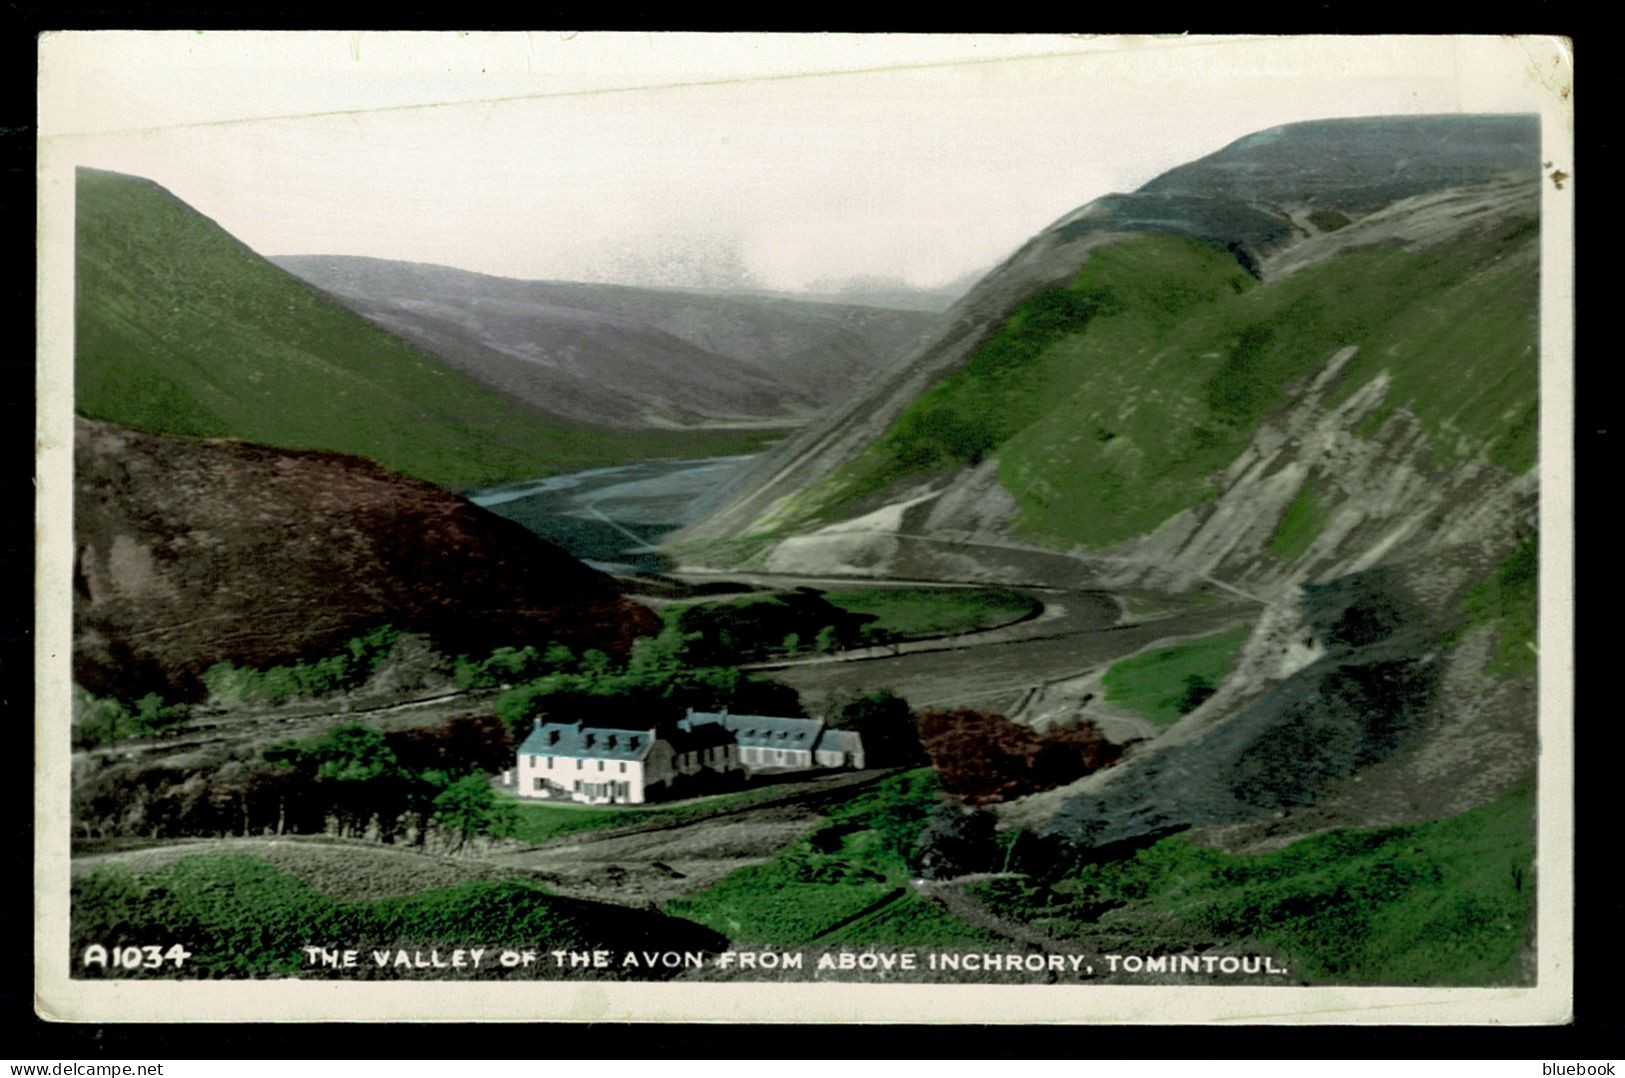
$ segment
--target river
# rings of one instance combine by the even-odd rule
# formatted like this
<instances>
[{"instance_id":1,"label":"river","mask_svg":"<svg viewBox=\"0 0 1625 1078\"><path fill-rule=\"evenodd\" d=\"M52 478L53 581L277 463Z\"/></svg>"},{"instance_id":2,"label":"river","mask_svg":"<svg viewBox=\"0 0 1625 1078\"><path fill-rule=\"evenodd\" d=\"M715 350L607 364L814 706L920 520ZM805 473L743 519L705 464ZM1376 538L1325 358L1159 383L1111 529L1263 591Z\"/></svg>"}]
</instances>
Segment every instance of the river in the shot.
<instances>
[{"instance_id":1,"label":"river","mask_svg":"<svg viewBox=\"0 0 1625 1078\"><path fill-rule=\"evenodd\" d=\"M712 509L723 486L756 458L753 454L727 457L681 460L658 460L539 478L471 492L467 495L473 503L516 522L596 568L613 573L657 572L663 564L653 547L662 539Z\"/></svg>"}]
</instances>

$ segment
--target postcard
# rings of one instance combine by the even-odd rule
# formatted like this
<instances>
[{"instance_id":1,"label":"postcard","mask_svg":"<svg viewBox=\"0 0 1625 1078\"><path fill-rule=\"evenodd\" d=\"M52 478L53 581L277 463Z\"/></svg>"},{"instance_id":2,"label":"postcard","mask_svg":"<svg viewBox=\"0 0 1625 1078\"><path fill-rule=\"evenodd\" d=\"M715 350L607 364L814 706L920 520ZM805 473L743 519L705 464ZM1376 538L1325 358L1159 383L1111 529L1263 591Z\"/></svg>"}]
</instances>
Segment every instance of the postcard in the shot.
<instances>
[{"instance_id":1,"label":"postcard","mask_svg":"<svg viewBox=\"0 0 1625 1078\"><path fill-rule=\"evenodd\" d=\"M48 33L40 46L36 1009L52 1021L469 1020L904 1022L1556 1023L1572 1014L1572 61L1563 38L726 34L118 32Z\"/></svg>"}]
</instances>

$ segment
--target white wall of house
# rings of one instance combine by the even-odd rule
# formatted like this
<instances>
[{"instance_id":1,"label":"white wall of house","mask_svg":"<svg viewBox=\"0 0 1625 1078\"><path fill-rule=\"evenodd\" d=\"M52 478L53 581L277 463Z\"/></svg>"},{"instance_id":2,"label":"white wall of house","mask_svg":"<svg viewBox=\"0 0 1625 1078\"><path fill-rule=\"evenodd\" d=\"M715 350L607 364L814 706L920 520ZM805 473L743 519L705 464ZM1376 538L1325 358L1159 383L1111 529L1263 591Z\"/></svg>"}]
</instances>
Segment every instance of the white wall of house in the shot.
<instances>
[{"instance_id":1,"label":"white wall of house","mask_svg":"<svg viewBox=\"0 0 1625 1078\"><path fill-rule=\"evenodd\" d=\"M706 772L725 773L732 771L784 771L865 766L861 747L849 754L842 748L791 747L772 744L742 746L736 741L679 752L671 742L657 736L645 743L632 742L632 748L644 748L642 759L634 760L523 753L518 756L512 788L522 798L549 799L565 798L591 804L639 804L668 795L672 781Z\"/></svg>"},{"instance_id":2,"label":"white wall of house","mask_svg":"<svg viewBox=\"0 0 1625 1078\"><path fill-rule=\"evenodd\" d=\"M645 762L636 760L598 760L533 754L519 756L516 789L517 796L530 798L565 797L591 803L643 803L646 799Z\"/></svg>"}]
</instances>

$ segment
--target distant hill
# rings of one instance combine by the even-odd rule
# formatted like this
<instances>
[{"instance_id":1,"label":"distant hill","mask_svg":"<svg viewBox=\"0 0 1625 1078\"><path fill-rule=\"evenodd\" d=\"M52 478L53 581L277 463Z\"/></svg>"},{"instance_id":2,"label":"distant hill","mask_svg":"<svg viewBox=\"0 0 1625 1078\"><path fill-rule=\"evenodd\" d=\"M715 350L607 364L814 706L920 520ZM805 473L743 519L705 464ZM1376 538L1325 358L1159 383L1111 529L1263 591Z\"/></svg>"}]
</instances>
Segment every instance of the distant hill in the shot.
<instances>
[{"instance_id":1,"label":"distant hill","mask_svg":"<svg viewBox=\"0 0 1625 1078\"><path fill-rule=\"evenodd\" d=\"M267 261L157 184L134 176L80 168L77 183L76 408L83 415L152 431L238 438L287 447L328 449L365 456L399 472L453 487L473 487L649 457L693 456L744 450L759 439L729 433L650 431L633 439L599 425L564 422L506 399L367 321Z\"/></svg>"},{"instance_id":2,"label":"distant hill","mask_svg":"<svg viewBox=\"0 0 1625 1078\"><path fill-rule=\"evenodd\" d=\"M129 699L153 690L174 698L196 688L195 676L220 659L259 669L297 657L318 658L338 650L347 640L381 624L426 635L447 654L548 641L624 654L634 636L659 628L652 613L621 598L611 580L521 528L435 486L400 477L362 459L315 451L289 451L239 442L154 435L80 418L75 433L74 679L95 693Z\"/></svg>"},{"instance_id":3,"label":"distant hill","mask_svg":"<svg viewBox=\"0 0 1625 1078\"><path fill-rule=\"evenodd\" d=\"M809 283L803 292L791 295L828 302L848 302L940 313L964 296L992 267L984 266L958 276L943 285L927 288L914 287L897 278L867 275L822 279Z\"/></svg>"},{"instance_id":4,"label":"distant hill","mask_svg":"<svg viewBox=\"0 0 1625 1078\"><path fill-rule=\"evenodd\" d=\"M278 256L272 262L319 288L381 328L401 336L499 393L568 422L633 426L796 426L825 407L849 397L876 369L896 359L934 319L930 313L842 303L586 283L514 280L440 266L347 256Z\"/></svg>"}]
</instances>

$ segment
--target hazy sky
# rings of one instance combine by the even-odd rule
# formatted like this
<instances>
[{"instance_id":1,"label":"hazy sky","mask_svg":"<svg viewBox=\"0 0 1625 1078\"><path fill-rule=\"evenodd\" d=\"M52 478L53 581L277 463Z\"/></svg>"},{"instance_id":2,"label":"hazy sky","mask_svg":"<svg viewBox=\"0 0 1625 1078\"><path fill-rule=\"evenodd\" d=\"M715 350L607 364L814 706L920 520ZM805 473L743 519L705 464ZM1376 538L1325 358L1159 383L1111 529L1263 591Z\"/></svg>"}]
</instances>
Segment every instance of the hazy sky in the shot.
<instances>
[{"instance_id":1,"label":"hazy sky","mask_svg":"<svg viewBox=\"0 0 1625 1078\"><path fill-rule=\"evenodd\" d=\"M993 263L1058 216L1104 193L1127 190L1251 131L1295 120L1358 114L1538 110L1554 47L1547 39L1327 38L1247 39L804 35L243 33L58 34L42 43L41 165L49 170L79 163L152 177L263 254L339 253L433 262L510 276L698 285L748 283L786 289L865 274L932 286Z\"/></svg>"}]
</instances>

